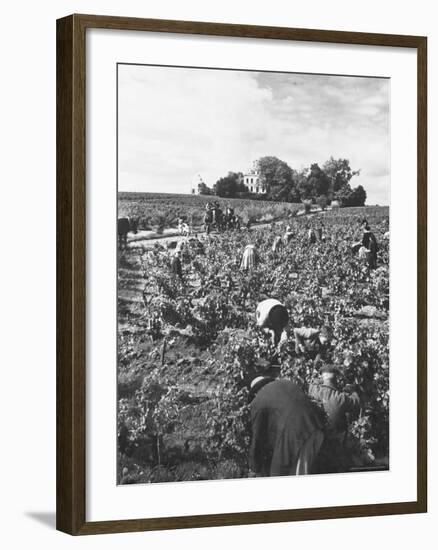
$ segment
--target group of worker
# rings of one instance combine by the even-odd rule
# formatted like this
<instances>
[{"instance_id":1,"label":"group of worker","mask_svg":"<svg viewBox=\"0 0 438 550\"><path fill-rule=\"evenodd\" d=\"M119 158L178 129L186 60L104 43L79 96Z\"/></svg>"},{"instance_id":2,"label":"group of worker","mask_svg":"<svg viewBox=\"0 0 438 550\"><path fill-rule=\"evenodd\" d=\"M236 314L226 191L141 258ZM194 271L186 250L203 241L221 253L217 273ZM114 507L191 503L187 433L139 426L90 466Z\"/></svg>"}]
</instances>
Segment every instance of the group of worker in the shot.
<instances>
[{"instance_id":1,"label":"group of worker","mask_svg":"<svg viewBox=\"0 0 438 550\"><path fill-rule=\"evenodd\" d=\"M357 253L360 259L366 261L371 271L377 268L377 253L379 249L376 237L372 231L366 219L361 222L362 234L362 239L351 246L353 253ZM247 272L257 265L260 259L256 245L250 242L245 248L242 255L240 269ZM294 234L290 225L288 225L284 234L275 236L272 245L271 252L274 257L278 254L282 247L287 245L292 241ZM307 233L307 244L312 245L325 240L324 231L324 226L321 222L317 225L309 225L306 227ZM389 233L385 233L385 238L389 238Z\"/></svg>"},{"instance_id":2,"label":"group of worker","mask_svg":"<svg viewBox=\"0 0 438 550\"><path fill-rule=\"evenodd\" d=\"M360 223L363 231L361 240L353 244L351 248L353 252L358 254L359 258L367 262L371 271L377 267L377 253L379 249L376 238L370 227L369 222L365 219ZM244 272L249 272L260 262L260 256L256 244L252 243L245 246L240 263L240 270ZM178 242L170 264L170 269L172 277L181 281L183 280L183 276L181 258L184 242L182 240ZM283 246L287 246L291 241L294 235L291 226L287 225L284 235L275 235L271 250L275 257ZM323 233L324 227L322 223L316 226L307 226L307 237L309 246L325 239ZM208 203L209 210L211 210L210 204ZM234 213L230 211L230 216Z\"/></svg>"},{"instance_id":3,"label":"group of worker","mask_svg":"<svg viewBox=\"0 0 438 550\"><path fill-rule=\"evenodd\" d=\"M369 225L368 221L365 218L361 223L362 231L363 229L362 239L352 245L352 251L358 253L359 258L365 260L368 264L370 270L376 269L377 265L377 254L379 247L376 238ZM389 232L385 232L384 238L389 238Z\"/></svg>"},{"instance_id":4,"label":"group of worker","mask_svg":"<svg viewBox=\"0 0 438 550\"><path fill-rule=\"evenodd\" d=\"M250 408L252 429L249 462L255 476L299 475L313 473L331 473L347 471L350 465L347 447L347 428L349 419L359 412L361 403L359 393L352 388L347 391L341 391L337 385L342 372L334 365L322 360L314 363L319 366L320 381L310 385L307 395L297 383L287 379L278 379L267 374L256 375L250 384ZM276 299L268 299L259 303L256 312L256 321L258 326L271 334L274 344L280 346L287 340L286 327L289 321L289 315L284 305ZM320 357L329 340L329 330L327 326L320 329L305 327L296 327L293 331L296 353L313 358ZM323 413L312 401L317 401L322 409Z\"/></svg>"},{"instance_id":5,"label":"group of worker","mask_svg":"<svg viewBox=\"0 0 438 550\"><path fill-rule=\"evenodd\" d=\"M213 227L219 231L227 229L240 229L240 220L239 216L235 214L234 208L230 205L226 205L225 211L222 210L218 201L212 202L213 203L207 202L206 204L204 216L204 225L207 236Z\"/></svg>"},{"instance_id":6,"label":"group of worker","mask_svg":"<svg viewBox=\"0 0 438 550\"><path fill-rule=\"evenodd\" d=\"M347 447L348 439L347 426L350 419L359 413L362 398L356 388L338 389L342 372L339 367L331 363L327 351L330 344L331 332L329 326L315 327L298 326L287 332L290 317L286 308L279 300L270 298L259 302L256 311L256 324L270 334L275 348L279 351L289 338L293 338L295 354L314 360L314 368L319 374L319 381L311 384L306 392L294 381L287 379L279 379L267 372L256 375L250 384L251 440L249 463L253 474L259 476L299 475L313 473L327 473L348 471L350 465ZM363 233L358 252L363 249L367 250L366 259L371 270L376 267L378 246L367 220L363 220L361 226ZM239 268L246 273L254 268L260 260L256 243L245 246ZM184 244L181 240L177 245L171 264L171 275L182 280L181 254ZM281 247L289 244L294 236L291 226L287 226L284 235L275 235L271 253L276 254ZM307 227L307 236L309 245L324 240L322 225ZM319 403L320 407L316 407L314 402Z\"/></svg>"}]
</instances>

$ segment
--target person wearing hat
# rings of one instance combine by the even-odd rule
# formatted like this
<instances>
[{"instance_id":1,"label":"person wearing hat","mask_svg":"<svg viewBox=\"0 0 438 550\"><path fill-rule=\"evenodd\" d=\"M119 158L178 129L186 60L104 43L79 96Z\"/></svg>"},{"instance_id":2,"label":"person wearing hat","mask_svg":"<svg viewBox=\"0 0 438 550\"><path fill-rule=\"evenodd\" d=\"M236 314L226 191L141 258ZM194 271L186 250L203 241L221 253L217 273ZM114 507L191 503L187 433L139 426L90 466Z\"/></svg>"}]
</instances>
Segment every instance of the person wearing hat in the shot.
<instances>
[{"instance_id":1,"label":"person wearing hat","mask_svg":"<svg viewBox=\"0 0 438 550\"><path fill-rule=\"evenodd\" d=\"M262 301L257 305L256 312L256 323L258 327L262 328L271 333L274 346L282 343L288 338L285 329L289 320L288 312L285 306L279 301L273 298L269 298Z\"/></svg>"},{"instance_id":2,"label":"person wearing hat","mask_svg":"<svg viewBox=\"0 0 438 550\"><path fill-rule=\"evenodd\" d=\"M249 271L257 265L258 261L258 255L257 250L255 244L248 244L245 248L243 252L240 268L243 271Z\"/></svg>"},{"instance_id":3,"label":"person wearing hat","mask_svg":"<svg viewBox=\"0 0 438 550\"><path fill-rule=\"evenodd\" d=\"M341 373L338 368L332 365L326 365L320 369L321 382L309 385L309 396L317 401L322 405L327 417L327 422L325 430L325 442L319 458L319 464L318 468L321 473L343 472L348 470L348 460L345 447L347 434L348 420L359 412L361 402L360 397L357 391L350 392L338 390L338 379Z\"/></svg>"},{"instance_id":4,"label":"person wearing hat","mask_svg":"<svg viewBox=\"0 0 438 550\"><path fill-rule=\"evenodd\" d=\"M252 433L249 457L250 469L259 477L309 474L314 472L314 465L324 438L323 431L323 421L317 409L296 383L285 379L274 379L267 376L258 376L252 381L250 391L250 412Z\"/></svg>"}]
</instances>

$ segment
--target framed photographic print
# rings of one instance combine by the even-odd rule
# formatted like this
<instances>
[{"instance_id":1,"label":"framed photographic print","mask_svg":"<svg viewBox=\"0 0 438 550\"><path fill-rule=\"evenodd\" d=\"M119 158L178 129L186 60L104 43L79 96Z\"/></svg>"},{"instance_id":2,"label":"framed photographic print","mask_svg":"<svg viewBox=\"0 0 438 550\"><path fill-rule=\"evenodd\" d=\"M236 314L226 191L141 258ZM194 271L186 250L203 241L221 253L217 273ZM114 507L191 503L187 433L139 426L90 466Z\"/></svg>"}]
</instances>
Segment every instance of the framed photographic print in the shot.
<instances>
[{"instance_id":1,"label":"framed photographic print","mask_svg":"<svg viewBox=\"0 0 438 550\"><path fill-rule=\"evenodd\" d=\"M83 15L73 15L57 21L57 528L73 535L425 512L427 508L426 380L427 66L425 37Z\"/></svg>"}]
</instances>

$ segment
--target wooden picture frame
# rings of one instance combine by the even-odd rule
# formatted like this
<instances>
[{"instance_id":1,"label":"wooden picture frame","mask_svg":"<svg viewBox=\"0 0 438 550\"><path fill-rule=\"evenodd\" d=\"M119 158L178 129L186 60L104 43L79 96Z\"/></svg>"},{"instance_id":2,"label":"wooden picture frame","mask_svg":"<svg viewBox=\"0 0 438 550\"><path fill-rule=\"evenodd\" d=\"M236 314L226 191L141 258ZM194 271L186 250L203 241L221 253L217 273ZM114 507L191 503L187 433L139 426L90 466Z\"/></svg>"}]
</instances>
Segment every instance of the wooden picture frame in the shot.
<instances>
[{"instance_id":1,"label":"wooden picture frame","mask_svg":"<svg viewBox=\"0 0 438 550\"><path fill-rule=\"evenodd\" d=\"M57 529L75 535L230 525L236 525L427 512L427 398L427 256L427 41L426 37L224 24L85 15L71 15L57 21ZM86 307L86 191L85 174L86 158L85 135L86 118L85 99L86 54L85 34L91 28L252 38L411 48L417 50L417 118L418 122L417 147L418 282L417 293L418 306L417 379L417 499L407 502L285 510L268 510L253 512L90 522L86 521Z\"/></svg>"}]
</instances>

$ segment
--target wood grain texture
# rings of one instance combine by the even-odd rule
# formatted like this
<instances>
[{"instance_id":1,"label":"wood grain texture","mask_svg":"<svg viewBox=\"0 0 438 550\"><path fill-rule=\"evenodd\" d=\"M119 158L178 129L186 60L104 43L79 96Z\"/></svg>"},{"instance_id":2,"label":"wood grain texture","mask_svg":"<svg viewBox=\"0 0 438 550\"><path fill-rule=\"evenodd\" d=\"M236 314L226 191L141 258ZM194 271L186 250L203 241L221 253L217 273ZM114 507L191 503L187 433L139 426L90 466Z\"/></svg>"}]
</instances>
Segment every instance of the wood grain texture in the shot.
<instances>
[{"instance_id":1,"label":"wood grain texture","mask_svg":"<svg viewBox=\"0 0 438 550\"><path fill-rule=\"evenodd\" d=\"M281 522L425 512L427 508L427 244L427 41L425 37L270 27L84 15L73 15L57 21L57 529L74 535L182 528ZM93 522L86 522L86 400L86 273L85 100L85 34L87 28L98 28L287 40L416 48L418 56L418 292L418 397L417 500L413 502L224 514Z\"/></svg>"},{"instance_id":2,"label":"wood grain texture","mask_svg":"<svg viewBox=\"0 0 438 550\"><path fill-rule=\"evenodd\" d=\"M372 33L293 28L220 23L165 20L77 14L73 16L86 28L124 29L129 30L178 33L221 36L253 38L307 41L346 44L356 44L405 47L418 47L421 42L422 36L398 35Z\"/></svg>"},{"instance_id":3,"label":"wood grain texture","mask_svg":"<svg viewBox=\"0 0 438 550\"><path fill-rule=\"evenodd\" d=\"M85 237L86 233L85 214L85 44L80 27L73 16L57 21L57 528L68 533L77 533L85 521L85 323Z\"/></svg>"},{"instance_id":4,"label":"wood grain texture","mask_svg":"<svg viewBox=\"0 0 438 550\"><path fill-rule=\"evenodd\" d=\"M417 50L417 188L417 309L417 498L419 506L422 512L427 512L427 160L428 156L427 149L427 39L422 37Z\"/></svg>"},{"instance_id":5,"label":"wood grain texture","mask_svg":"<svg viewBox=\"0 0 438 550\"><path fill-rule=\"evenodd\" d=\"M72 231L71 224L72 162L70 137L73 123L70 113L72 101L72 52L69 47L72 43L72 27L64 21L57 21L57 28L57 195L57 379L56 383L57 399L57 415L56 419L57 449L57 528L69 531L69 523L73 512L73 508L70 496L72 492L72 477L71 464L66 461L71 455L73 447L71 439L72 427L71 420L72 408L72 363L71 359L73 326L71 312L71 292L73 267L71 259L71 249Z\"/></svg>"}]
</instances>

